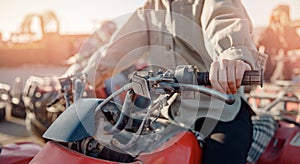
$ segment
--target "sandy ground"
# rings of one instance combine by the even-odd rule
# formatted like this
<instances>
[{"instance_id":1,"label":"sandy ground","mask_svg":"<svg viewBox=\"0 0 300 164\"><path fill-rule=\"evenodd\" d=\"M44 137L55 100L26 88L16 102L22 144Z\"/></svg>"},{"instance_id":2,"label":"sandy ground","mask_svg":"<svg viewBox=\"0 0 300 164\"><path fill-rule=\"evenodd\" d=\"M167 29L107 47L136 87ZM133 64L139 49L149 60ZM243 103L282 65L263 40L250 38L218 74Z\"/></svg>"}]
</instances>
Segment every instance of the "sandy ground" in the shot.
<instances>
[{"instance_id":1,"label":"sandy ground","mask_svg":"<svg viewBox=\"0 0 300 164\"><path fill-rule=\"evenodd\" d=\"M9 86L13 86L14 81L16 77L20 77L22 80L23 85L28 77L32 75L39 76L58 76L62 74L67 68L68 67L60 66L55 66L33 65L23 65L25 66L15 67L0 67L0 83L5 83L11 85ZM43 145L44 141L30 134L26 129L25 124L25 120L23 119L18 118L14 117L10 117L8 113L5 120L0 121L0 145L17 142L29 142L27 141L38 143Z\"/></svg>"},{"instance_id":2,"label":"sandy ground","mask_svg":"<svg viewBox=\"0 0 300 164\"><path fill-rule=\"evenodd\" d=\"M25 125L25 121L22 119L17 118L13 117L9 117L11 118L6 118L6 119L0 122L0 145L2 145L19 142L33 142L42 145L44 144L44 140L43 140L40 138L30 134L26 129Z\"/></svg>"}]
</instances>

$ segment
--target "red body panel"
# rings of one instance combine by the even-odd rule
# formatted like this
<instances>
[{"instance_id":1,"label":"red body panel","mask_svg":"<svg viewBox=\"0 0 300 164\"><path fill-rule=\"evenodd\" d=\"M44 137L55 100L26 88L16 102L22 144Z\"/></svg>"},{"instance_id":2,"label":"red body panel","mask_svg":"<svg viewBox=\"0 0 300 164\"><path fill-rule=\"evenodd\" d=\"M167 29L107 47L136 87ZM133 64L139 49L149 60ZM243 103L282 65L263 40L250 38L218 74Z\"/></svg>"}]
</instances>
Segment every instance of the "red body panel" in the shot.
<instances>
[{"instance_id":1,"label":"red body panel","mask_svg":"<svg viewBox=\"0 0 300 164\"><path fill-rule=\"evenodd\" d=\"M300 145L295 145L291 144L292 139L298 143L300 143L300 128L291 124L280 122L280 128L276 131L275 135L269 144L267 148L260 158L258 162L260 164L295 164L300 163Z\"/></svg>"},{"instance_id":2,"label":"red body panel","mask_svg":"<svg viewBox=\"0 0 300 164\"><path fill-rule=\"evenodd\" d=\"M30 142L20 142L18 143L9 144L5 145L2 145L2 150L0 156L0 163L3 164L28 164L33 158L42 148L40 145Z\"/></svg>"},{"instance_id":3,"label":"red body panel","mask_svg":"<svg viewBox=\"0 0 300 164\"><path fill-rule=\"evenodd\" d=\"M196 139L194 134L189 132L185 132L187 133L182 133L177 135L170 141L163 145L159 147L160 151L156 151L153 153L147 154L143 154L138 158L146 164L153 164L151 163L160 164L172 164L176 163L181 164L197 164L201 163L202 155L202 150L199 145L198 141Z\"/></svg>"},{"instance_id":4,"label":"red body panel","mask_svg":"<svg viewBox=\"0 0 300 164\"><path fill-rule=\"evenodd\" d=\"M135 163L140 163L139 160L146 164L154 163L159 164L159 163L164 164L169 164L178 163L182 164L187 163L191 164L195 163L199 164L201 160L201 150L199 146L198 142L192 133L188 132L186 133L182 133L177 135L166 143L160 146L157 151L153 153L145 154L140 155ZM53 163L58 164L63 163L63 164L67 163L78 164L92 164L96 163L109 164L116 163L118 162L113 162L100 159L92 158L71 150L56 143L49 141L43 148L33 159L30 163Z\"/></svg>"},{"instance_id":5,"label":"red body panel","mask_svg":"<svg viewBox=\"0 0 300 164\"><path fill-rule=\"evenodd\" d=\"M119 162L115 162L89 157L69 149L55 142L49 141L43 148L39 145L30 142L26 142L3 145L0 157L0 163L10 164L14 163L15 164L40 163L48 163L63 164L67 163L84 164L113 164ZM175 163L186 164L197 164L201 163L202 155L201 157L202 151L194 135L189 132L178 134L168 141L160 146L157 150L150 153L146 153L142 154L138 157L136 162L132 162L132 164L140 163L140 161L145 164L171 164ZM257 163L260 164L295 164L300 163L299 157L300 153L300 128L291 124L280 122L280 128L276 131L275 135Z\"/></svg>"}]
</instances>

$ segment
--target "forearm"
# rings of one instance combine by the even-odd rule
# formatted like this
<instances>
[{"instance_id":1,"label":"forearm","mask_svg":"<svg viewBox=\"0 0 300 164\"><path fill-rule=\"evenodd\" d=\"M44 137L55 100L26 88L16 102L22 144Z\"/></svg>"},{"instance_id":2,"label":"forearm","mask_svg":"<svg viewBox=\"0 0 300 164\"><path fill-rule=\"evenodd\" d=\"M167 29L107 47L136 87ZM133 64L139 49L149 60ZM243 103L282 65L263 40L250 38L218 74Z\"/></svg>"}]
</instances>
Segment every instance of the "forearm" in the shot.
<instances>
[{"instance_id":1,"label":"forearm","mask_svg":"<svg viewBox=\"0 0 300 164\"><path fill-rule=\"evenodd\" d=\"M204 5L203 12L201 19L202 28L203 28L206 40L205 39L206 46L210 54L214 60L220 60L224 59L233 60L241 60L251 65L252 69L258 69L262 68L266 59L265 55L258 52L257 51L251 36L252 30L252 25L251 21L246 12L240 0L226 0L222 1L212 0L206 0Z\"/></svg>"}]
</instances>

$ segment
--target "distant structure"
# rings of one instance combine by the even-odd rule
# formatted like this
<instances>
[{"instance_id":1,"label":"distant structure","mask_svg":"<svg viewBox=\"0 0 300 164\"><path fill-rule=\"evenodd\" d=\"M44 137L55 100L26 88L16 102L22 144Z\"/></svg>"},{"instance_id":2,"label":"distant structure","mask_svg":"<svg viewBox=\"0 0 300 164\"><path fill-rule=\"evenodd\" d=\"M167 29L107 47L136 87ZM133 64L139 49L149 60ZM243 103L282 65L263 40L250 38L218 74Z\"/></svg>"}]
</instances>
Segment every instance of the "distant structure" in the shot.
<instances>
[{"instance_id":1,"label":"distant structure","mask_svg":"<svg viewBox=\"0 0 300 164\"><path fill-rule=\"evenodd\" d=\"M81 46L89 36L91 34L60 34L60 22L57 16L53 11L50 10L40 14L38 13L31 13L25 16L20 26L16 32L12 33L8 41L0 43L0 66L19 66L23 64L49 64L60 65L64 64L67 59L71 56L78 52L78 51Z\"/></svg>"},{"instance_id":2,"label":"distant structure","mask_svg":"<svg viewBox=\"0 0 300 164\"><path fill-rule=\"evenodd\" d=\"M265 53L269 55L266 65L265 70L265 81L282 80L291 80L292 76L291 71L293 69L290 62L287 60L284 61L280 59L287 57L287 53L292 50L300 48L300 37L297 31L298 24L299 20L293 22L290 17L290 7L287 5L279 5L275 8L274 8L271 14L269 24L267 28L262 31L257 39L257 46L260 51Z\"/></svg>"}]
</instances>

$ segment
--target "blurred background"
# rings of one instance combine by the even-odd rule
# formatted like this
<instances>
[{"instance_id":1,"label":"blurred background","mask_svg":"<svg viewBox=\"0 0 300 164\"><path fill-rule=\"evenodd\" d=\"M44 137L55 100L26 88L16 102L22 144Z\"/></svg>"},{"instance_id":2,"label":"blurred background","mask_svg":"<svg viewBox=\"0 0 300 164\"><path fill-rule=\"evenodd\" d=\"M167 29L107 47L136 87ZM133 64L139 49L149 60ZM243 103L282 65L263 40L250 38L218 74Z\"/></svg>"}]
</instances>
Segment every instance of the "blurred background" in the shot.
<instances>
[{"instance_id":1,"label":"blurred background","mask_svg":"<svg viewBox=\"0 0 300 164\"><path fill-rule=\"evenodd\" d=\"M65 60L76 53L86 38L98 28L101 21L107 19L113 19L117 25L122 24L130 14L133 11L143 4L146 0L88 0L84 1L78 0L64 0L63 2L59 0L25 0L0 0L0 71L1 75L6 75L0 77L0 81L11 84L14 80L15 73L11 71L18 67L24 70L26 66L34 64L38 69L29 70L28 73L31 71L37 71L37 74L44 74L43 70L44 66L39 67L36 65L56 66L53 70L54 74L62 73L59 67L64 66ZM294 0L266 0L262 1L258 0L242 0L249 13L254 25L256 34L260 32L262 28L268 25L272 10L280 4L285 4L290 6L290 15L292 20L300 19L300 11L295 8L300 5L300 1ZM19 76L26 78L23 70ZM51 73L47 67L48 74L52 74Z\"/></svg>"},{"instance_id":2,"label":"blurred background","mask_svg":"<svg viewBox=\"0 0 300 164\"><path fill-rule=\"evenodd\" d=\"M65 60L77 52L82 44L99 26L102 20L109 20L113 19L116 24L119 25L126 20L130 13L136 9L144 3L143 1L133 0L126 1L118 0L107 1L101 0L89 0L85 1L75 0L67 0L63 1L55 0L48 0L44 1L34 0L25 1L19 0L0 0L0 75L1 73L0 82L12 84L16 75L26 78L27 73L30 74L36 71L36 74L45 74L44 69L46 65L47 74L58 74L63 72L65 68ZM16 68L29 70L27 72L23 71L16 71L21 74L14 74ZM54 65L53 72L48 69ZM36 67L31 67L33 63Z\"/></svg>"},{"instance_id":3,"label":"blurred background","mask_svg":"<svg viewBox=\"0 0 300 164\"><path fill-rule=\"evenodd\" d=\"M144 4L145 0L52 0L0 0L0 78L1 102L9 102L10 108L10 114L5 114L0 125L0 144L4 144L14 142L18 140L32 140L31 134L27 132L24 119L26 115L24 111L26 107L26 102L22 99L26 85L26 81L30 76L43 77L59 76L66 72L71 64L77 59L72 58L79 51L85 40L91 36L104 20L113 20L118 29L130 14L140 6ZM242 0L253 22L254 30L254 35L259 35L269 24L272 11L279 5L289 6L289 15L294 25L299 27L300 11L296 8L300 6L300 0ZM41 83L51 83L50 79L39 79ZM0 104L0 117L2 108L6 108L5 103Z\"/></svg>"}]
</instances>

